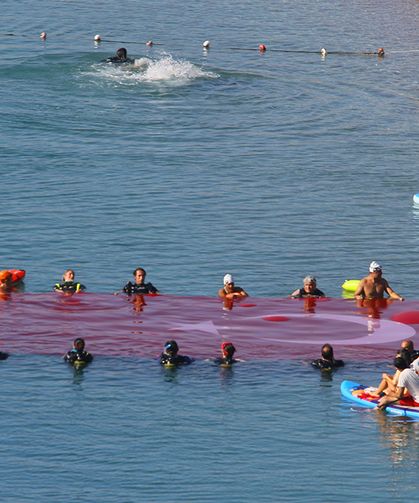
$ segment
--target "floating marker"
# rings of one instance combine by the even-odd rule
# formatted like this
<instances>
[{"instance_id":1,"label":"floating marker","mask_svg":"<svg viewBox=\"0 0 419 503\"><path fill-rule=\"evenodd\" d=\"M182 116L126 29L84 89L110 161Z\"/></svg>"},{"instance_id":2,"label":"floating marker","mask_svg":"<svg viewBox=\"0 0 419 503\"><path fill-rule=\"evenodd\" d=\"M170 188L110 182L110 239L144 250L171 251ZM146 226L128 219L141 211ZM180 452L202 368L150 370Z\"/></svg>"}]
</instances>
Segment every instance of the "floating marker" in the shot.
<instances>
[{"instance_id":1,"label":"floating marker","mask_svg":"<svg viewBox=\"0 0 419 503\"><path fill-rule=\"evenodd\" d=\"M208 50L210 47L210 42L211 41L208 40L204 41L202 45L204 49Z\"/></svg>"},{"instance_id":2,"label":"floating marker","mask_svg":"<svg viewBox=\"0 0 419 503\"><path fill-rule=\"evenodd\" d=\"M419 193L418 193L414 195L413 198L413 203L418 206L419 206Z\"/></svg>"}]
</instances>

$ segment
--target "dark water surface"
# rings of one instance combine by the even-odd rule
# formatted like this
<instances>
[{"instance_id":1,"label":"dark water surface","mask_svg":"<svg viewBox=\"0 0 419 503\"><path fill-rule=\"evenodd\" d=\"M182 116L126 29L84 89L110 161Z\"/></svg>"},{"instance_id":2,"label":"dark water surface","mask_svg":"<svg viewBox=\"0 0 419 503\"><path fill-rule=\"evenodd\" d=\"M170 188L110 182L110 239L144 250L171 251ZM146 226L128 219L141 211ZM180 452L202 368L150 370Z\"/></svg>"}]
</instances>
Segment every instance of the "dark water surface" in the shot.
<instances>
[{"instance_id":1,"label":"dark water surface","mask_svg":"<svg viewBox=\"0 0 419 503\"><path fill-rule=\"evenodd\" d=\"M147 268L149 278L164 294L213 296L227 271L254 297L284 297L299 286L306 273L317 274L319 287L332 297L340 297L343 280L364 276L371 260L378 260L395 289L409 299L417 299L419 212L412 205L412 196L419 191L418 1L359 1L169 2L165 1L37 2L4 0L1 19L0 212L0 268L26 268L26 293L47 292L69 266L91 292L111 293L122 287L138 264ZM269 501L406 501L417 493L418 425L351 407L340 399L339 384L345 377L374 385L388 368L387 361L369 362L354 358L328 382L308 367L307 358L245 362L227 374L200 359L192 366L167 376L151 357L114 355L110 341L108 355L100 354L89 368L75 375L55 355L15 354L1 364L3 397L0 427L2 434L0 494L6 502ZM150 58L146 66L115 68L100 62L122 45L134 59ZM1 327L11 327L6 303L0 303ZM41 335L35 319L26 336ZM387 56L365 55L384 46ZM208 53L202 50L202 41L209 39L212 45ZM95 33L112 42L92 43ZM261 42L269 48L264 55L255 50ZM143 43L151 39L160 44L148 49ZM47 41L39 41L40 31L48 31ZM36 318L51 314L41 306ZM322 59L321 46L331 53Z\"/></svg>"}]
</instances>

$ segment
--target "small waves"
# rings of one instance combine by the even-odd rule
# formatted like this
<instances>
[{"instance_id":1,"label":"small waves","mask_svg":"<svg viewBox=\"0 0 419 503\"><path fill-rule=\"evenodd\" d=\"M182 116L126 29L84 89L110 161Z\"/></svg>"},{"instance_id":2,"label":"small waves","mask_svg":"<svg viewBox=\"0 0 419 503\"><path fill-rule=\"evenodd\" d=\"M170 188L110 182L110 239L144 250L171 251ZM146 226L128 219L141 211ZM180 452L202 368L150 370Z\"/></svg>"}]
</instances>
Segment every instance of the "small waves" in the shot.
<instances>
[{"instance_id":1,"label":"small waves","mask_svg":"<svg viewBox=\"0 0 419 503\"><path fill-rule=\"evenodd\" d=\"M158 59L143 58L135 59L133 65L116 65L108 63L101 63L93 65L87 75L107 81L111 83L123 85L137 85L140 83L165 83L171 85L185 85L197 79L214 79L219 78L218 74L204 69L188 61L173 58L171 55L164 54Z\"/></svg>"}]
</instances>

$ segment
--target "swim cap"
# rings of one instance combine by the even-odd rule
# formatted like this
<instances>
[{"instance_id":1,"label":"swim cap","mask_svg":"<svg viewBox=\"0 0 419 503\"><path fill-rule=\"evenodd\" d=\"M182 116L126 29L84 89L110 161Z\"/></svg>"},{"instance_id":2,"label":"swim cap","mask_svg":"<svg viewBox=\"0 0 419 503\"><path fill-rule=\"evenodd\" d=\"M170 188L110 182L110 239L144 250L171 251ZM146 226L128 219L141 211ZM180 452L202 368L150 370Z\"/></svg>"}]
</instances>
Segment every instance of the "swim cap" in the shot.
<instances>
[{"instance_id":1,"label":"swim cap","mask_svg":"<svg viewBox=\"0 0 419 503\"><path fill-rule=\"evenodd\" d=\"M167 352L176 353L177 353L179 348L177 342L174 340L170 340L165 343L164 348Z\"/></svg>"},{"instance_id":2,"label":"swim cap","mask_svg":"<svg viewBox=\"0 0 419 503\"><path fill-rule=\"evenodd\" d=\"M233 356L235 349L234 345L230 342L223 342L221 345L221 349L223 353L223 354L227 354L229 356Z\"/></svg>"},{"instance_id":3,"label":"swim cap","mask_svg":"<svg viewBox=\"0 0 419 503\"><path fill-rule=\"evenodd\" d=\"M412 366L412 367L415 372L419 372L419 356L417 359L413 361Z\"/></svg>"},{"instance_id":4,"label":"swim cap","mask_svg":"<svg viewBox=\"0 0 419 503\"><path fill-rule=\"evenodd\" d=\"M382 271L382 266L378 263L376 261L372 261L369 267L369 272L373 272Z\"/></svg>"},{"instance_id":5,"label":"swim cap","mask_svg":"<svg viewBox=\"0 0 419 503\"><path fill-rule=\"evenodd\" d=\"M12 274L7 270L1 270L0 273L0 281L6 281L11 278Z\"/></svg>"},{"instance_id":6,"label":"swim cap","mask_svg":"<svg viewBox=\"0 0 419 503\"><path fill-rule=\"evenodd\" d=\"M224 278L223 282L224 280L224 285L226 285L230 283L234 283L234 282L233 278L231 274L225 274Z\"/></svg>"}]
</instances>

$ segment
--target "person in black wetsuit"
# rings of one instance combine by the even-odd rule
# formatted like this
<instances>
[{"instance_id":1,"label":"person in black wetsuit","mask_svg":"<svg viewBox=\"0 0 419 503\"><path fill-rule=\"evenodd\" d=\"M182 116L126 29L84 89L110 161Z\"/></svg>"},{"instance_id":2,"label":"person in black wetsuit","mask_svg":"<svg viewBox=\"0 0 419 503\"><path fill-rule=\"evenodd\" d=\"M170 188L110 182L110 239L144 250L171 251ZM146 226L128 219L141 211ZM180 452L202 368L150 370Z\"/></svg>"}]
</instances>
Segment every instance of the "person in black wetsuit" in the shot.
<instances>
[{"instance_id":1,"label":"person in black wetsuit","mask_svg":"<svg viewBox=\"0 0 419 503\"><path fill-rule=\"evenodd\" d=\"M73 343L73 348L64 355L64 360L69 363L73 365L79 363L89 363L93 360L93 356L85 350L85 341L81 338L76 338Z\"/></svg>"},{"instance_id":2,"label":"person in black wetsuit","mask_svg":"<svg viewBox=\"0 0 419 503\"><path fill-rule=\"evenodd\" d=\"M150 283L145 283L144 281L146 276L146 272L143 268L139 267L133 271L133 275L136 281L133 284L130 280L123 288L123 291L129 295L134 294L158 294L159 292L155 286Z\"/></svg>"},{"instance_id":3,"label":"person in black wetsuit","mask_svg":"<svg viewBox=\"0 0 419 503\"><path fill-rule=\"evenodd\" d=\"M5 352L0 351L0 360L4 360L8 358L9 356L9 354Z\"/></svg>"},{"instance_id":4,"label":"person in black wetsuit","mask_svg":"<svg viewBox=\"0 0 419 503\"><path fill-rule=\"evenodd\" d=\"M160 356L160 364L166 366L173 366L188 365L193 361L190 357L178 354L179 348L177 342L174 340L170 340L165 343L163 352Z\"/></svg>"},{"instance_id":5,"label":"person in black wetsuit","mask_svg":"<svg viewBox=\"0 0 419 503\"><path fill-rule=\"evenodd\" d=\"M87 288L80 283L74 281L75 273L73 269L69 269L64 272L62 279L62 282L54 284L54 291L62 292L67 293L78 293L85 290Z\"/></svg>"},{"instance_id":6,"label":"person in black wetsuit","mask_svg":"<svg viewBox=\"0 0 419 503\"><path fill-rule=\"evenodd\" d=\"M309 275L304 278L303 283L303 288L298 289L294 291L290 296L294 298L317 297L325 297L325 295L322 291L317 288L317 279L313 276Z\"/></svg>"},{"instance_id":7,"label":"person in black wetsuit","mask_svg":"<svg viewBox=\"0 0 419 503\"><path fill-rule=\"evenodd\" d=\"M131 64L135 63L133 59L127 57L127 52L126 48L122 47L117 50L115 56L108 58L104 61L108 63L119 64Z\"/></svg>"},{"instance_id":8,"label":"person in black wetsuit","mask_svg":"<svg viewBox=\"0 0 419 503\"><path fill-rule=\"evenodd\" d=\"M218 365L225 366L229 366L237 362L239 360L234 359L233 357L236 350L234 346L231 342L223 342L221 345L221 352L222 356L215 359L214 362Z\"/></svg>"},{"instance_id":9,"label":"person in black wetsuit","mask_svg":"<svg viewBox=\"0 0 419 503\"><path fill-rule=\"evenodd\" d=\"M334 358L333 347L329 344L323 344L321 351L321 358L313 361L311 363L312 366L318 369L326 371L331 371L337 368L344 366L343 360L337 360Z\"/></svg>"},{"instance_id":10,"label":"person in black wetsuit","mask_svg":"<svg viewBox=\"0 0 419 503\"><path fill-rule=\"evenodd\" d=\"M409 339L406 339L401 342L400 348L396 356L399 356L404 358L408 360L409 364L410 364L419 357L419 351L415 350L414 347L413 341Z\"/></svg>"}]
</instances>

